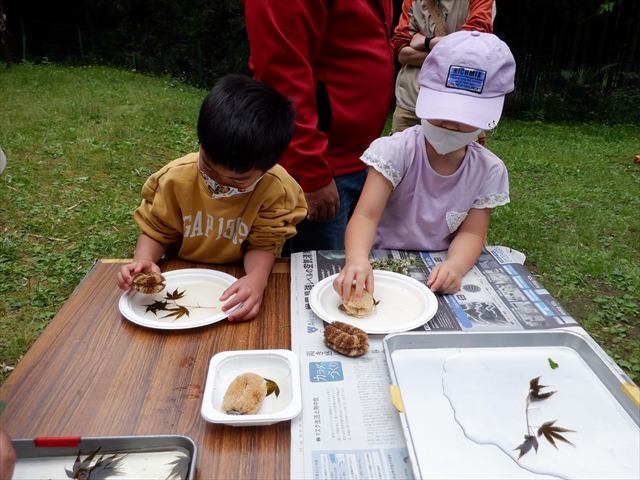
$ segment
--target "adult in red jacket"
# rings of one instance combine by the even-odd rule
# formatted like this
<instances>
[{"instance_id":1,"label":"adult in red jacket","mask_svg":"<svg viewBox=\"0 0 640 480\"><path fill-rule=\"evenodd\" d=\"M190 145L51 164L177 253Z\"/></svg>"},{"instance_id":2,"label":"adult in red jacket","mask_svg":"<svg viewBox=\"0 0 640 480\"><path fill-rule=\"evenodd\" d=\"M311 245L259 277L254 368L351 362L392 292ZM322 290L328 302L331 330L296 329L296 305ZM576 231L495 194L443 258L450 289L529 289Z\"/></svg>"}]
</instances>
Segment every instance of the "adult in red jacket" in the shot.
<instances>
[{"instance_id":1,"label":"adult in red jacket","mask_svg":"<svg viewBox=\"0 0 640 480\"><path fill-rule=\"evenodd\" d=\"M309 210L307 219L297 226L299 232L291 241L291 252L307 250L344 249L344 233L349 216L356 204L366 176L366 165L360 161L360 156L373 140L379 136L385 124L394 88L394 54L391 42L392 0L244 0L246 26L251 50L250 66L256 78L266 81L295 102L299 114L293 139L280 163L299 183L304 191Z\"/></svg>"}]
</instances>

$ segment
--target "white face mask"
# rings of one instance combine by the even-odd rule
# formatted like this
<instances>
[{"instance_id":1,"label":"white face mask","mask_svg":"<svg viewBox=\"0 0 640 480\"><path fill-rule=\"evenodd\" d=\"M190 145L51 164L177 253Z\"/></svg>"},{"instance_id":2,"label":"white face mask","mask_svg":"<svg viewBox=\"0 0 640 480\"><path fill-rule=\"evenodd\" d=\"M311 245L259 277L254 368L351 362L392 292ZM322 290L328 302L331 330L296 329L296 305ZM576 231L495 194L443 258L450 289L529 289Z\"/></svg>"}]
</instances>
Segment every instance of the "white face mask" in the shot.
<instances>
[{"instance_id":1,"label":"white face mask","mask_svg":"<svg viewBox=\"0 0 640 480\"><path fill-rule=\"evenodd\" d=\"M433 125L426 120L421 120L423 132L427 140L436 151L438 153L442 155L458 150L464 147L474 140L482 129L476 130L468 133L450 130Z\"/></svg>"},{"instance_id":2,"label":"white face mask","mask_svg":"<svg viewBox=\"0 0 640 480\"><path fill-rule=\"evenodd\" d=\"M241 188L232 187L220 184L200 170L200 173L214 199L226 198L247 193L253 191L258 183L263 177L264 175L260 176L254 183L247 187Z\"/></svg>"}]
</instances>

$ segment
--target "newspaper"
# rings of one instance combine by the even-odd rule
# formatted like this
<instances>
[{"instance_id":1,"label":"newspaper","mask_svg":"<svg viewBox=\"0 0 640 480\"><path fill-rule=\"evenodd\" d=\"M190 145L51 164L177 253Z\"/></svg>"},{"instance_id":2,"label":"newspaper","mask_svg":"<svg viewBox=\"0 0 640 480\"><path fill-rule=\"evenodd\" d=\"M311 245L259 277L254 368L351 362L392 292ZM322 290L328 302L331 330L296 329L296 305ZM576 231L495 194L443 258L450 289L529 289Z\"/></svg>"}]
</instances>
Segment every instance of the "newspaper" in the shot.
<instances>
[{"instance_id":1,"label":"newspaper","mask_svg":"<svg viewBox=\"0 0 640 480\"><path fill-rule=\"evenodd\" d=\"M302 413L291 422L291 478L320 479L352 478L365 479L412 479L413 475L403 429L398 412L391 401L389 376L382 344L383 335L369 335L370 348L365 356L354 358L343 356L326 347L323 342L324 322L312 312L308 296L316 283L339 272L344 264L344 251L311 251L293 254L291 258L291 317L292 349L301 361ZM525 255L505 247L486 247L474 267L463 277L460 291L452 295L438 295L438 310L434 318L415 330L466 331L492 331L546 329L579 326L576 322L523 266ZM378 250L371 252L371 259L411 259L406 274L426 284L430 269L446 259L446 252L430 252Z\"/></svg>"}]
</instances>

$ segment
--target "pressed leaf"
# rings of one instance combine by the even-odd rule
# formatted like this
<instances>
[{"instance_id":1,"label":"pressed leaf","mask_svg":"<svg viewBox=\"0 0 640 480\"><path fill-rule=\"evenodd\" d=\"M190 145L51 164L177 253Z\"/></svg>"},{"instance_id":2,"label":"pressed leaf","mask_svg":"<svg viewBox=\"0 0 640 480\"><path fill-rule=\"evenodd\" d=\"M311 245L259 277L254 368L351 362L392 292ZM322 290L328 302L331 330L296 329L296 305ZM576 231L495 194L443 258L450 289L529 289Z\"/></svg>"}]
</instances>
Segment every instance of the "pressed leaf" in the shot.
<instances>
[{"instance_id":1,"label":"pressed leaf","mask_svg":"<svg viewBox=\"0 0 640 480\"><path fill-rule=\"evenodd\" d=\"M162 311L167 309L168 302L156 300L154 303L148 305L144 305L147 307L145 311L145 313L150 312L152 312L157 315L158 310Z\"/></svg>"},{"instance_id":2,"label":"pressed leaf","mask_svg":"<svg viewBox=\"0 0 640 480\"><path fill-rule=\"evenodd\" d=\"M76 463L74 463L74 478L79 478L78 473L82 471L87 471L96 454L100 451L101 447L100 447L91 453L82 461L77 465L77 471L75 466L80 458L80 450L77 458Z\"/></svg>"},{"instance_id":3,"label":"pressed leaf","mask_svg":"<svg viewBox=\"0 0 640 480\"><path fill-rule=\"evenodd\" d=\"M168 292L165 297L168 300L177 300L183 298L186 291L187 290L180 292L176 289L171 293Z\"/></svg>"},{"instance_id":4,"label":"pressed leaf","mask_svg":"<svg viewBox=\"0 0 640 480\"><path fill-rule=\"evenodd\" d=\"M576 446L571 442L559 434L561 433L570 432L574 432L576 431L553 425L558 420L554 420L543 423L543 425L539 427L537 434L539 436L544 435L545 439L550 443L557 449L557 446L554 440L558 440L566 443L574 447Z\"/></svg>"},{"instance_id":5,"label":"pressed leaf","mask_svg":"<svg viewBox=\"0 0 640 480\"><path fill-rule=\"evenodd\" d=\"M75 474L80 467L81 462L80 457L80 455L81 451L79 450L75 461L72 467L72 470L68 470L65 466L65 471L68 477L73 479L75 476Z\"/></svg>"},{"instance_id":6,"label":"pressed leaf","mask_svg":"<svg viewBox=\"0 0 640 480\"><path fill-rule=\"evenodd\" d=\"M91 478L91 463L95 457L102 447L98 447L98 449L92 452L83 460L81 458L81 450L78 450L78 454L71 470L65 468L64 470L68 478L80 478L87 479ZM98 461L99 463L102 459L102 455Z\"/></svg>"},{"instance_id":7,"label":"pressed leaf","mask_svg":"<svg viewBox=\"0 0 640 480\"><path fill-rule=\"evenodd\" d=\"M177 478L181 479L186 478L190 461L190 458L185 456L186 457L179 458L165 465L174 465L167 479Z\"/></svg>"},{"instance_id":8,"label":"pressed leaf","mask_svg":"<svg viewBox=\"0 0 640 480\"><path fill-rule=\"evenodd\" d=\"M125 458L123 457L118 458L118 454L115 454L105 459L102 455L94 466L89 469L89 475L86 479L97 480L103 480L113 476L117 476L122 474L120 462Z\"/></svg>"},{"instance_id":9,"label":"pressed leaf","mask_svg":"<svg viewBox=\"0 0 640 480\"><path fill-rule=\"evenodd\" d=\"M174 308L167 308L167 311L172 312L160 318L164 318L175 317L175 319L178 319L185 315L189 317L189 311L187 307L179 306L179 305Z\"/></svg>"},{"instance_id":10,"label":"pressed leaf","mask_svg":"<svg viewBox=\"0 0 640 480\"><path fill-rule=\"evenodd\" d=\"M280 393L280 391L279 387L275 381L268 379L263 379L265 380L267 388L267 396L271 394L271 393L275 393L276 397L278 397Z\"/></svg>"},{"instance_id":11,"label":"pressed leaf","mask_svg":"<svg viewBox=\"0 0 640 480\"><path fill-rule=\"evenodd\" d=\"M530 380L530 391L538 393L542 388L547 388L548 386L539 384L539 379L542 377L540 376L537 377Z\"/></svg>"},{"instance_id":12,"label":"pressed leaf","mask_svg":"<svg viewBox=\"0 0 640 480\"><path fill-rule=\"evenodd\" d=\"M539 379L542 377L539 376L530 380L529 401L539 401L544 400L548 398L558 391L544 392L546 393L540 393L540 390L544 388L548 388L548 386L539 384Z\"/></svg>"},{"instance_id":13,"label":"pressed leaf","mask_svg":"<svg viewBox=\"0 0 640 480\"><path fill-rule=\"evenodd\" d=\"M547 399L551 396L557 392L558 391L549 391L551 392L539 393L530 392L530 400L533 401L539 401Z\"/></svg>"},{"instance_id":14,"label":"pressed leaf","mask_svg":"<svg viewBox=\"0 0 640 480\"><path fill-rule=\"evenodd\" d=\"M535 435L525 435L524 437L525 441L520 445L513 450L520 450L518 458L519 459L524 455L530 451L532 447L533 447L537 454L538 446L539 444Z\"/></svg>"}]
</instances>

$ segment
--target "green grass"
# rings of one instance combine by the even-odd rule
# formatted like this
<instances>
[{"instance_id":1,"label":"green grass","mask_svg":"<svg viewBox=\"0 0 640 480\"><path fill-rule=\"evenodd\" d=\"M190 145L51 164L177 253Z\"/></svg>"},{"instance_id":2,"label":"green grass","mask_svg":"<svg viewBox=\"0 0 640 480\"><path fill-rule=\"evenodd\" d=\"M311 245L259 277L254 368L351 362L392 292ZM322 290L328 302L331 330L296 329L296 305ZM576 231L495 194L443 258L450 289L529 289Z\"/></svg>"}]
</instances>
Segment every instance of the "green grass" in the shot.
<instances>
[{"instance_id":1,"label":"green grass","mask_svg":"<svg viewBox=\"0 0 640 480\"><path fill-rule=\"evenodd\" d=\"M553 295L634 379L640 375L640 164L634 162L635 155L640 153L640 125L607 126L587 124L562 125L539 122L502 121L494 140L490 138L490 148L507 163L510 178L511 204L494 210L489 235L490 243L510 246L527 254L527 266Z\"/></svg>"},{"instance_id":2,"label":"green grass","mask_svg":"<svg viewBox=\"0 0 640 480\"><path fill-rule=\"evenodd\" d=\"M21 64L8 69L0 65L0 142L8 158L8 166L0 181L0 365L13 366L28 349L98 258L131 258L138 231L131 215L139 203L143 180L167 162L197 148L195 128L199 106L207 91L190 87L169 78L161 78L100 67L74 67ZM488 243L512 247L527 254L526 266L539 280L633 378L640 378L640 165L632 162L640 146L639 125L609 127L586 124L552 124L503 119L495 135L489 138L489 146L509 167L512 203L493 212ZM0 367L0 383L9 373Z\"/></svg>"},{"instance_id":3,"label":"green grass","mask_svg":"<svg viewBox=\"0 0 640 480\"><path fill-rule=\"evenodd\" d=\"M98 67L79 68L28 64L0 69L0 144L8 157L8 165L0 181L0 363L12 367L35 340L98 258L131 258L138 232L131 215L140 200L141 185L148 176L170 160L198 148L194 127L200 104L206 92L163 78L153 78L130 72ZM1 372L0 382L7 376Z\"/></svg>"}]
</instances>

